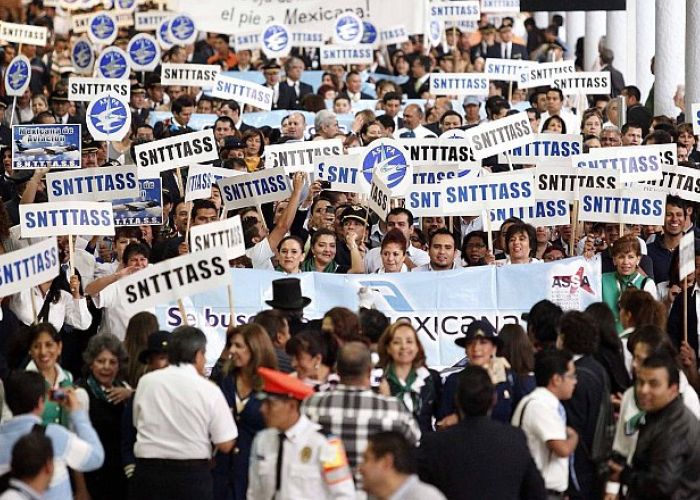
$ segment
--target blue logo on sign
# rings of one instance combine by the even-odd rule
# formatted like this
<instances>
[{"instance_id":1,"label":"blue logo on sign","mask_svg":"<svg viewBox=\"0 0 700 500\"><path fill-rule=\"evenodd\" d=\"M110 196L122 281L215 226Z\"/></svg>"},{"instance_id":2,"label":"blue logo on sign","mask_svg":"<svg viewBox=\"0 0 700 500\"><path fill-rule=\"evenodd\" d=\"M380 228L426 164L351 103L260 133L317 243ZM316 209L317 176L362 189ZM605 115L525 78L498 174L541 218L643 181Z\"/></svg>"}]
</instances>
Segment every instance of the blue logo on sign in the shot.
<instances>
[{"instance_id":1,"label":"blue logo on sign","mask_svg":"<svg viewBox=\"0 0 700 500\"><path fill-rule=\"evenodd\" d=\"M107 15L101 14L92 18L90 22L90 28L93 35L99 40L107 40L113 35L116 29L116 26L112 18Z\"/></svg>"},{"instance_id":2,"label":"blue logo on sign","mask_svg":"<svg viewBox=\"0 0 700 500\"><path fill-rule=\"evenodd\" d=\"M103 56L100 60L99 68L102 74L106 78L122 78L127 72L128 68L128 64L124 56L119 51L111 50L103 55Z\"/></svg>"},{"instance_id":3,"label":"blue logo on sign","mask_svg":"<svg viewBox=\"0 0 700 500\"><path fill-rule=\"evenodd\" d=\"M436 20L432 20L430 23L430 36L431 40L435 40L439 41L441 38L441 29L440 22Z\"/></svg>"},{"instance_id":4,"label":"blue logo on sign","mask_svg":"<svg viewBox=\"0 0 700 500\"><path fill-rule=\"evenodd\" d=\"M371 23L367 21L363 21L364 32L361 41L362 44L372 44L376 41L378 34L375 26Z\"/></svg>"},{"instance_id":5,"label":"blue logo on sign","mask_svg":"<svg viewBox=\"0 0 700 500\"><path fill-rule=\"evenodd\" d=\"M157 54L157 48L153 42L153 41L147 38L138 38L131 46L129 50L129 54L133 61L142 66L148 66L153 62Z\"/></svg>"},{"instance_id":6,"label":"blue logo on sign","mask_svg":"<svg viewBox=\"0 0 700 500\"><path fill-rule=\"evenodd\" d=\"M336 24L336 34L338 39L345 42L352 42L357 37L361 27L354 16L347 16L347 15L339 18Z\"/></svg>"},{"instance_id":7,"label":"blue logo on sign","mask_svg":"<svg viewBox=\"0 0 700 500\"><path fill-rule=\"evenodd\" d=\"M380 293L389 306L395 311L402 312L410 312L414 310L408 301L401 292L396 285L388 281L361 281L358 283L362 286L371 288Z\"/></svg>"},{"instance_id":8,"label":"blue logo on sign","mask_svg":"<svg viewBox=\"0 0 700 500\"><path fill-rule=\"evenodd\" d=\"M104 134L110 134L124 127L126 121L128 117L124 104L120 100L110 96L106 96L97 100L92 107L90 114L88 118L95 129Z\"/></svg>"},{"instance_id":9,"label":"blue logo on sign","mask_svg":"<svg viewBox=\"0 0 700 500\"><path fill-rule=\"evenodd\" d=\"M407 162L403 152L399 149L391 145L381 144L370 149L363 160L363 174L368 183L372 183L372 176L375 169L379 172L385 174L381 177L385 179L386 185L390 189L396 187L404 178L406 174Z\"/></svg>"},{"instance_id":10,"label":"blue logo on sign","mask_svg":"<svg viewBox=\"0 0 700 500\"><path fill-rule=\"evenodd\" d=\"M25 60L21 59L17 59L12 61L8 69L8 74L7 81L11 89L16 91L22 88L26 83L29 78L30 69Z\"/></svg>"},{"instance_id":11,"label":"blue logo on sign","mask_svg":"<svg viewBox=\"0 0 700 500\"><path fill-rule=\"evenodd\" d=\"M88 42L84 40L79 40L73 48L73 62L76 67L81 70L86 70L91 66L92 62L92 55L93 55L91 46Z\"/></svg>"},{"instance_id":12,"label":"blue logo on sign","mask_svg":"<svg viewBox=\"0 0 700 500\"><path fill-rule=\"evenodd\" d=\"M120 9L127 10L131 9L135 6L136 2L136 0L117 0L117 7Z\"/></svg>"},{"instance_id":13,"label":"blue logo on sign","mask_svg":"<svg viewBox=\"0 0 700 500\"><path fill-rule=\"evenodd\" d=\"M178 41L183 41L187 40L193 36L195 29L195 25L192 19L187 16L178 16L172 20L170 28L172 34L174 38Z\"/></svg>"},{"instance_id":14,"label":"blue logo on sign","mask_svg":"<svg viewBox=\"0 0 700 500\"><path fill-rule=\"evenodd\" d=\"M269 25L263 34L263 39L262 41L265 47L271 52L280 52L286 49L289 42L288 32L283 26L277 25Z\"/></svg>"}]
</instances>

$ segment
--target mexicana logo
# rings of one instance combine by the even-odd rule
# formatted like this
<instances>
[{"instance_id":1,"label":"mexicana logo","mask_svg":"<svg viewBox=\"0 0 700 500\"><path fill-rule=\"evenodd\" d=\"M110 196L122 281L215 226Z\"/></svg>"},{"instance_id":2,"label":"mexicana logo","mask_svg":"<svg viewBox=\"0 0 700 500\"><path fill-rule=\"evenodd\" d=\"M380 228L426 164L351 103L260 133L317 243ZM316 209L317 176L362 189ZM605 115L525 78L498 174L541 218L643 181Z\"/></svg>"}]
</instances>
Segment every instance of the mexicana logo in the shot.
<instances>
[{"instance_id":1,"label":"mexicana logo","mask_svg":"<svg viewBox=\"0 0 700 500\"><path fill-rule=\"evenodd\" d=\"M376 41L378 34L375 26L371 23L367 21L362 22L364 28L362 37L361 42L363 44L372 44Z\"/></svg>"},{"instance_id":2,"label":"mexicana logo","mask_svg":"<svg viewBox=\"0 0 700 500\"><path fill-rule=\"evenodd\" d=\"M143 70L157 63L159 52L156 42L149 34L139 34L131 40L127 49L129 56L133 62L134 69Z\"/></svg>"},{"instance_id":3,"label":"mexicana logo","mask_svg":"<svg viewBox=\"0 0 700 500\"><path fill-rule=\"evenodd\" d=\"M94 53L90 44L86 39L82 38L76 42L71 53L73 65L81 72L89 72L94 62Z\"/></svg>"},{"instance_id":4,"label":"mexicana logo","mask_svg":"<svg viewBox=\"0 0 700 500\"><path fill-rule=\"evenodd\" d=\"M97 42L110 43L109 41L112 36L116 34L116 24L114 20L111 16L104 14L98 14L91 19L89 25L89 32Z\"/></svg>"},{"instance_id":5,"label":"mexicana logo","mask_svg":"<svg viewBox=\"0 0 700 500\"><path fill-rule=\"evenodd\" d=\"M30 72L30 66L24 58L19 58L17 57L12 60L7 70L7 85L12 91L17 92L21 90L28 83Z\"/></svg>"},{"instance_id":6,"label":"mexicana logo","mask_svg":"<svg viewBox=\"0 0 700 500\"><path fill-rule=\"evenodd\" d=\"M88 107L86 117L91 134L97 139L109 136L115 140L119 136L121 132L128 128L130 124L130 111L126 102L106 93L102 93L93 100Z\"/></svg>"},{"instance_id":7,"label":"mexicana logo","mask_svg":"<svg viewBox=\"0 0 700 500\"><path fill-rule=\"evenodd\" d=\"M188 15L179 15L171 20L169 32L173 41L177 43L188 44L192 42L196 36L196 30L194 21Z\"/></svg>"},{"instance_id":8,"label":"mexicana logo","mask_svg":"<svg viewBox=\"0 0 700 500\"><path fill-rule=\"evenodd\" d=\"M381 281L371 280L369 281L360 281L359 283L361 286L370 288L379 293L382 297L393 310L399 312L410 312L415 311L406 298L394 283L387 281Z\"/></svg>"},{"instance_id":9,"label":"mexicana logo","mask_svg":"<svg viewBox=\"0 0 700 500\"><path fill-rule=\"evenodd\" d=\"M116 47L110 47L101 54L98 61L98 69L102 76L106 78L121 78L128 74L129 67L126 55L122 50Z\"/></svg>"},{"instance_id":10,"label":"mexicana logo","mask_svg":"<svg viewBox=\"0 0 700 500\"><path fill-rule=\"evenodd\" d=\"M372 177L375 170L385 182L388 188L392 189L399 185L406 175L407 162L401 148L395 146L382 141L375 146L370 146L364 158L362 167L364 176L368 183L372 183Z\"/></svg>"},{"instance_id":11,"label":"mexicana logo","mask_svg":"<svg viewBox=\"0 0 700 500\"><path fill-rule=\"evenodd\" d=\"M350 13L346 13L337 18L335 25L335 38L340 42L346 44L352 44L359 43L363 36L363 25L361 20L355 15Z\"/></svg>"}]
</instances>

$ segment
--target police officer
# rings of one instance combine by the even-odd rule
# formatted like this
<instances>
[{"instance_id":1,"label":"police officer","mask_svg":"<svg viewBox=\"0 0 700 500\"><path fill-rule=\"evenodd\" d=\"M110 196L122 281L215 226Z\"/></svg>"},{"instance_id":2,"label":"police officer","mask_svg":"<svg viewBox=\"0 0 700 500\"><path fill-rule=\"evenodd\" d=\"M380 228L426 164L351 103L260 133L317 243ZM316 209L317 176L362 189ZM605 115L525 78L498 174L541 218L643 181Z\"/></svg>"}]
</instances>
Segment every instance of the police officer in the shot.
<instances>
[{"instance_id":1,"label":"police officer","mask_svg":"<svg viewBox=\"0 0 700 500\"><path fill-rule=\"evenodd\" d=\"M339 438L325 435L319 431L320 427L299 412L301 401L313 394L313 390L298 379L281 372L262 367L257 370L264 384L258 397L263 398L262 412L267 428L256 435L251 451L247 499L281 500L305 498L322 499L331 498L354 499L356 495L351 472L342 442Z\"/></svg>"}]
</instances>

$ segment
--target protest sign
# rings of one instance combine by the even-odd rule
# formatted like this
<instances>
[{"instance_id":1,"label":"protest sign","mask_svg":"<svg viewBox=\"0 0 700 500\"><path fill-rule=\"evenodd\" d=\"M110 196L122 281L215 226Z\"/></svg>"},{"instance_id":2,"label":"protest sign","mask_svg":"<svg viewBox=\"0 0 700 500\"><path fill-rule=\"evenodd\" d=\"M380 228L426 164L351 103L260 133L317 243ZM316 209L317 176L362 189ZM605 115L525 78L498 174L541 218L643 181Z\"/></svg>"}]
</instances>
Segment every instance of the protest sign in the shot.
<instances>
[{"instance_id":1,"label":"protest sign","mask_svg":"<svg viewBox=\"0 0 700 500\"><path fill-rule=\"evenodd\" d=\"M619 180L619 172L615 170L580 169L569 166L550 166L545 164L537 167L535 174L535 197L539 200L559 200L576 201L580 188L593 189L617 189L621 187Z\"/></svg>"},{"instance_id":2,"label":"protest sign","mask_svg":"<svg viewBox=\"0 0 700 500\"><path fill-rule=\"evenodd\" d=\"M229 100L234 99L240 104L248 104L261 109L268 111L272 109L274 90L270 88L254 83L239 79L233 78L218 74L215 79L214 85L211 94L214 97Z\"/></svg>"},{"instance_id":3,"label":"protest sign","mask_svg":"<svg viewBox=\"0 0 700 500\"><path fill-rule=\"evenodd\" d=\"M177 13L170 21L168 28L169 29L168 34L171 41L175 44L182 46L186 46L195 42L197 35L197 31L194 19L187 14Z\"/></svg>"},{"instance_id":4,"label":"protest sign","mask_svg":"<svg viewBox=\"0 0 700 500\"><path fill-rule=\"evenodd\" d=\"M209 89L213 87L217 77L220 73L221 69L220 65L196 64L185 64L163 63L162 70L161 82L163 86L171 85L194 86Z\"/></svg>"},{"instance_id":5,"label":"protest sign","mask_svg":"<svg viewBox=\"0 0 700 500\"><path fill-rule=\"evenodd\" d=\"M52 237L35 244L0 256L0 297L7 297L13 294L24 291L43 283L53 280L60 273L60 262L56 239Z\"/></svg>"},{"instance_id":6,"label":"protest sign","mask_svg":"<svg viewBox=\"0 0 700 500\"><path fill-rule=\"evenodd\" d=\"M452 164L458 163L462 166L469 164L474 167L480 167L482 162L477 162L473 155L470 143L465 139L423 138L416 138L414 139L397 139L396 141L409 156L408 160L414 167L421 166Z\"/></svg>"},{"instance_id":7,"label":"protest sign","mask_svg":"<svg viewBox=\"0 0 700 500\"><path fill-rule=\"evenodd\" d=\"M700 135L700 103L692 103L692 113L693 135Z\"/></svg>"},{"instance_id":8,"label":"protest sign","mask_svg":"<svg viewBox=\"0 0 700 500\"><path fill-rule=\"evenodd\" d=\"M13 125L12 130L13 137L12 150L12 170L48 168L80 168L81 154L81 126L72 124L51 124L47 125Z\"/></svg>"},{"instance_id":9,"label":"protest sign","mask_svg":"<svg viewBox=\"0 0 700 500\"><path fill-rule=\"evenodd\" d=\"M680 197L686 200L693 202L700 203L700 170L690 167L676 165L666 166L662 167L662 178L659 180L650 181L638 185L641 187L646 187Z\"/></svg>"},{"instance_id":10,"label":"protest sign","mask_svg":"<svg viewBox=\"0 0 700 500\"><path fill-rule=\"evenodd\" d=\"M518 59L511 59L489 58L485 60L484 71L484 75L490 80L511 81L516 82L520 81L522 73L532 67L538 64L534 61Z\"/></svg>"},{"instance_id":11,"label":"protest sign","mask_svg":"<svg viewBox=\"0 0 700 500\"><path fill-rule=\"evenodd\" d=\"M395 25L379 31L379 42L384 45L393 45L402 43L408 40L409 34L407 28L403 25Z\"/></svg>"},{"instance_id":12,"label":"protest sign","mask_svg":"<svg viewBox=\"0 0 700 500\"><path fill-rule=\"evenodd\" d=\"M22 238L30 238L70 234L75 235L79 234L92 235L114 235L114 223L112 217L112 207L110 203L98 202L77 201L69 204L61 202L23 204L19 206L20 220L20 232Z\"/></svg>"},{"instance_id":13,"label":"protest sign","mask_svg":"<svg viewBox=\"0 0 700 500\"><path fill-rule=\"evenodd\" d=\"M414 185L414 186L406 196L405 201L405 208L409 210L414 217L420 217L445 216L445 204L443 201L443 194L440 190L439 185ZM446 182L445 178L442 182Z\"/></svg>"},{"instance_id":14,"label":"protest sign","mask_svg":"<svg viewBox=\"0 0 700 500\"><path fill-rule=\"evenodd\" d=\"M315 161L314 180L326 181L331 184L330 189L336 191L369 194L370 190L370 184L362 173L361 165L362 161L362 156L358 154L352 154L350 155L344 155L316 156Z\"/></svg>"},{"instance_id":15,"label":"protest sign","mask_svg":"<svg viewBox=\"0 0 700 500\"><path fill-rule=\"evenodd\" d=\"M679 275L682 279L691 274L695 273L696 270L695 265L695 235L694 231L690 231L682 237L679 248Z\"/></svg>"},{"instance_id":16,"label":"protest sign","mask_svg":"<svg viewBox=\"0 0 700 500\"><path fill-rule=\"evenodd\" d=\"M193 165L188 170L188 174L186 188L185 201L192 201L196 199L205 199L211 196L212 185L216 184L221 179L238 175L244 175L244 173L238 171L206 165Z\"/></svg>"},{"instance_id":17,"label":"protest sign","mask_svg":"<svg viewBox=\"0 0 700 500\"><path fill-rule=\"evenodd\" d=\"M123 50L116 46L109 46L100 53L95 62L96 70L96 76L103 78L127 78L131 70L129 60L127 54Z\"/></svg>"},{"instance_id":18,"label":"protest sign","mask_svg":"<svg viewBox=\"0 0 700 500\"><path fill-rule=\"evenodd\" d=\"M66 172L51 172L46 175L46 187L49 201L109 201L115 199L139 196L139 190L137 170L137 166L116 166L85 169Z\"/></svg>"},{"instance_id":19,"label":"protest sign","mask_svg":"<svg viewBox=\"0 0 700 500\"><path fill-rule=\"evenodd\" d=\"M77 77L70 77L68 84L68 99L71 101L91 101L98 95L103 92L110 92L111 94L120 96L128 100L130 99L130 81L123 79L95 78Z\"/></svg>"},{"instance_id":20,"label":"protest sign","mask_svg":"<svg viewBox=\"0 0 700 500\"><path fill-rule=\"evenodd\" d=\"M207 250L189 254L166 260L117 281L115 285L119 288L123 306L132 311L140 311L194 294L226 285L228 281L228 263L217 247Z\"/></svg>"},{"instance_id":21,"label":"protest sign","mask_svg":"<svg viewBox=\"0 0 700 500\"><path fill-rule=\"evenodd\" d=\"M469 95L478 96L480 95L487 96L489 91L489 82L487 77L483 74L465 73L430 73L430 93L436 95Z\"/></svg>"},{"instance_id":22,"label":"protest sign","mask_svg":"<svg viewBox=\"0 0 700 500\"><path fill-rule=\"evenodd\" d=\"M103 91L95 96L90 102L87 107L85 118L90 135L96 140L109 141L118 141L123 139L129 132L131 125L131 109L128 98L115 95L108 91Z\"/></svg>"},{"instance_id":23,"label":"protest sign","mask_svg":"<svg viewBox=\"0 0 700 500\"><path fill-rule=\"evenodd\" d=\"M245 254L245 248L243 231L240 215L220 221L194 226L190 228L190 246L192 252L197 253L213 248L224 254L228 260L235 259Z\"/></svg>"},{"instance_id":24,"label":"protest sign","mask_svg":"<svg viewBox=\"0 0 700 500\"><path fill-rule=\"evenodd\" d=\"M93 66L95 62L95 54L91 42L84 36L74 42L71 51L71 62L78 74L92 74Z\"/></svg>"},{"instance_id":25,"label":"protest sign","mask_svg":"<svg viewBox=\"0 0 700 500\"><path fill-rule=\"evenodd\" d=\"M378 139L365 147L362 153L362 170L367 182L371 183L374 175L380 175L393 197L400 197L405 195L412 185L412 166L403 152L403 148L393 139Z\"/></svg>"},{"instance_id":26,"label":"protest sign","mask_svg":"<svg viewBox=\"0 0 700 500\"><path fill-rule=\"evenodd\" d=\"M557 162L558 157L566 160L561 165L569 166L571 162L567 160L573 155L579 155L583 152L581 135L577 134L561 134L541 133L535 135L535 139L530 143L499 155L499 162L504 163L509 160L514 163L523 164L534 164L545 160L550 163Z\"/></svg>"},{"instance_id":27,"label":"protest sign","mask_svg":"<svg viewBox=\"0 0 700 500\"><path fill-rule=\"evenodd\" d=\"M455 20L469 20L478 21L480 18L480 7L479 0L457 0L453 1L436 1L429 3L428 12L431 19L444 21Z\"/></svg>"},{"instance_id":28,"label":"protest sign","mask_svg":"<svg viewBox=\"0 0 700 500\"><path fill-rule=\"evenodd\" d=\"M579 168L606 169L620 169L620 181L625 182L636 182L650 180L658 180L662 178L662 153L668 149L667 145L647 145L643 146L633 146L606 148L592 148L588 154L571 156L572 166Z\"/></svg>"},{"instance_id":29,"label":"protest sign","mask_svg":"<svg viewBox=\"0 0 700 500\"><path fill-rule=\"evenodd\" d=\"M554 77L552 81L552 86L561 89L564 95L598 94L605 95L611 93L611 77L609 71L602 71L598 72L578 72L572 75L563 75Z\"/></svg>"},{"instance_id":30,"label":"protest sign","mask_svg":"<svg viewBox=\"0 0 700 500\"><path fill-rule=\"evenodd\" d=\"M320 47L320 61L322 65L347 64L372 64L374 55L373 47L369 44L355 44L354 46L330 45L325 45Z\"/></svg>"},{"instance_id":31,"label":"protest sign","mask_svg":"<svg viewBox=\"0 0 700 500\"><path fill-rule=\"evenodd\" d=\"M666 194L652 191L647 191L637 188L625 188L617 190L605 189L585 189L580 190L580 195L579 221L606 222L652 225L664 225Z\"/></svg>"},{"instance_id":32,"label":"protest sign","mask_svg":"<svg viewBox=\"0 0 700 500\"><path fill-rule=\"evenodd\" d=\"M152 10L151 11L139 12L135 12L134 26L136 31L155 31L164 20L172 18L175 14L172 12Z\"/></svg>"},{"instance_id":33,"label":"protest sign","mask_svg":"<svg viewBox=\"0 0 700 500\"><path fill-rule=\"evenodd\" d=\"M144 33L138 33L131 38L126 51L129 56L131 67L136 71L153 71L161 62L161 56L160 47L155 37L150 34Z\"/></svg>"},{"instance_id":34,"label":"protest sign","mask_svg":"<svg viewBox=\"0 0 700 500\"><path fill-rule=\"evenodd\" d=\"M535 202L533 179L534 172L521 170L516 173L491 174L470 180L468 184L462 179L445 180L434 189L440 192L440 201L444 206L444 215L480 215L483 208L489 209L534 206Z\"/></svg>"},{"instance_id":35,"label":"protest sign","mask_svg":"<svg viewBox=\"0 0 700 500\"><path fill-rule=\"evenodd\" d=\"M472 147L473 154L476 159L483 159L514 148L526 145L536 139L536 135L530 124L527 113L521 112L504 118L479 125L466 131L466 136Z\"/></svg>"},{"instance_id":36,"label":"protest sign","mask_svg":"<svg viewBox=\"0 0 700 500\"><path fill-rule=\"evenodd\" d=\"M388 213L391 209L390 203L391 191L383 181L379 175L374 175L372 181L369 198L368 199L368 208L378 215L382 221L386 221Z\"/></svg>"},{"instance_id":37,"label":"protest sign","mask_svg":"<svg viewBox=\"0 0 700 500\"><path fill-rule=\"evenodd\" d=\"M163 224L163 214L162 181L160 177L155 177L151 178L139 178L139 193L134 197L116 199L112 200L112 206L114 222L115 226L128 226L155 225L159 226Z\"/></svg>"},{"instance_id":38,"label":"protest sign","mask_svg":"<svg viewBox=\"0 0 700 500\"><path fill-rule=\"evenodd\" d=\"M87 32L90 19L94 16L94 13L89 13L85 14L77 14L71 15L71 19L72 29L73 33L78 34L86 33Z\"/></svg>"},{"instance_id":39,"label":"protest sign","mask_svg":"<svg viewBox=\"0 0 700 500\"><path fill-rule=\"evenodd\" d=\"M116 21L118 28L126 28L130 27L134 25L134 11L129 10L116 9L112 11Z\"/></svg>"},{"instance_id":40,"label":"protest sign","mask_svg":"<svg viewBox=\"0 0 700 500\"><path fill-rule=\"evenodd\" d=\"M288 175L298 171L309 172L314 172L315 158L322 155L329 156L335 155L338 156L343 154L343 148L341 139L326 139L328 140L312 141L289 142L284 144L265 146L265 167L270 168L283 167Z\"/></svg>"},{"instance_id":41,"label":"protest sign","mask_svg":"<svg viewBox=\"0 0 700 500\"><path fill-rule=\"evenodd\" d=\"M253 32L238 32L233 35L233 42L235 47L237 51L244 50L257 50L260 46L261 41L260 38L261 34L258 30Z\"/></svg>"},{"instance_id":42,"label":"protest sign","mask_svg":"<svg viewBox=\"0 0 700 500\"><path fill-rule=\"evenodd\" d=\"M439 184L442 181L459 177L462 178L469 178L478 177L482 167L462 169L455 164L452 165L442 165L413 167L413 185L415 186Z\"/></svg>"},{"instance_id":43,"label":"protest sign","mask_svg":"<svg viewBox=\"0 0 700 500\"><path fill-rule=\"evenodd\" d=\"M219 156L214 136L213 129L206 129L199 132L194 132L175 136L135 146L135 159L138 167L147 168L154 172L159 172L193 164L217 160Z\"/></svg>"},{"instance_id":44,"label":"protest sign","mask_svg":"<svg viewBox=\"0 0 700 500\"><path fill-rule=\"evenodd\" d=\"M346 11L338 15L335 19L332 34L333 34L332 38L334 43L351 46L360 43L363 37L364 27L362 21L359 16L350 11Z\"/></svg>"},{"instance_id":45,"label":"protest sign","mask_svg":"<svg viewBox=\"0 0 700 500\"><path fill-rule=\"evenodd\" d=\"M299 47L307 48L316 47L320 47L324 45L325 41L325 33L318 32L292 31L291 33L292 47Z\"/></svg>"},{"instance_id":46,"label":"protest sign","mask_svg":"<svg viewBox=\"0 0 700 500\"><path fill-rule=\"evenodd\" d=\"M520 0L481 0L481 13L520 13Z\"/></svg>"},{"instance_id":47,"label":"protest sign","mask_svg":"<svg viewBox=\"0 0 700 500\"><path fill-rule=\"evenodd\" d=\"M518 82L518 87L524 89L542 86L551 86L554 78L564 76L571 75L576 72L573 59L566 61L560 61L556 62L540 63L529 68L523 71L523 75Z\"/></svg>"},{"instance_id":48,"label":"protest sign","mask_svg":"<svg viewBox=\"0 0 700 500\"><path fill-rule=\"evenodd\" d=\"M261 43L261 48L263 52L268 59L274 59L288 56L292 46L291 39L291 34L289 30L284 24L276 23L270 23L262 29L260 37Z\"/></svg>"},{"instance_id":49,"label":"protest sign","mask_svg":"<svg viewBox=\"0 0 700 500\"><path fill-rule=\"evenodd\" d=\"M269 168L260 171L220 180L218 183L221 191L223 201L227 210L231 210L249 206L253 206L288 198L291 194L291 189L288 177L282 168Z\"/></svg>"},{"instance_id":50,"label":"protest sign","mask_svg":"<svg viewBox=\"0 0 700 500\"><path fill-rule=\"evenodd\" d=\"M500 229L503 222L509 218L516 217L535 227L544 226L550 226L568 224L571 222L570 216L569 201L562 199L556 200L553 199L549 200L537 200L533 206L504 208L494 209L488 210L491 223L490 229L494 231Z\"/></svg>"},{"instance_id":51,"label":"protest sign","mask_svg":"<svg viewBox=\"0 0 700 500\"><path fill-rule=\"evenodd\" d=\"M16 55L10 62L5 71L4 83L7 96L17 97L22 96L30 85L32 70L31 62L25 55Z\"/></svg>"},{"instance_id":52,"label":"protest sign","mask_svg":"<svg viewBox=\"0 0 700 500\"><path fill-rule=\"evenodd\" d=\"M32 45L37 46L46 46L48 35L48 28L41 26L36 26L25 24L19 24L0 21L0 40L11 43Z\"/></svg>"},{"instance_id":53,"label":"protest sign","mask_svg":"<svg viewBox=\"0 0 700 500\"><path fill-rule=\"evenodd\" d=\"M102 12L95 13L88 22L88 27L87 32L89 40L95 45L99 45L108 46L115 42L118 32L117 21L113 12L107 11L100 11Z\"/></svg>"}]
</instances>

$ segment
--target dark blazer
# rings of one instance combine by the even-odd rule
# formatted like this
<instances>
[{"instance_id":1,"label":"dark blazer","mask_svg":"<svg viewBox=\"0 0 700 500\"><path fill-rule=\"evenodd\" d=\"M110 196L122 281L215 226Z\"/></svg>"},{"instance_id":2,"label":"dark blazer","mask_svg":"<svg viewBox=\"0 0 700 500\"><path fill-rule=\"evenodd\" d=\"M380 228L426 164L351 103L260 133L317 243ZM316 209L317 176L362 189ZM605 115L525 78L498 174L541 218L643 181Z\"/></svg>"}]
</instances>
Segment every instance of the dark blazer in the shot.
<instances>
[{"instance_id":1,"label":"dark blazer","mask_svg":"<svg viewBox=\"0 0 700 500\"><path fill-rule=\"evenodd\" d=\"M425 380L417 399L417 404L415 404L412 412L418 423L423 436L427 433L433 432L435 430L432 423L432 418L436 415L441 399L442 382L439 374L436 370L429 369L430 374ZM396 396L400 391L401 388L391 381L385 378L389 386L392 396Z\"/></svg>"},{"instance_id":2,"label":"dark blazer","mask_svg":"<svg viewBox=\"0 0 700 500\"><path fill-rule=\"evenodd\" d=\"M421 480L437 487L449 499L471 500L496 499L501 500L542 499L546 497L544 482L530 454L524 432L513 426L495 421L486 416L464 418L458 425L439 432L422 435L421 445L418 451L418 471Z\"/></svg>"},{"instance_id":3,"label":"dark blazer","mask_svg":"<svg viewBox=\"0 0 700 500\"><path fill-rule=\"evenodd\" d=\"M678 294L672 305L668 320L667 329L669 336L678 351L684 338L683 329L683 299L682 294ZM697 358L700 351L698 339L698 330L696 306L697 294L693 294L694 287L687 291L688 297L688 309L687 313L688 329L688 342L695 352Z\"/></svg>"},{"instance_id":4,"label":"dark blazer","mask_svg":"<svg viewBox=\"0 0 700 500\"><path fill-rule=\"evenodd\" d=\"M415 90L416 78L410 78L409 81L401 85L402 90L405 95L410 99L419 99L423 93L430 91L430 80L426 79L424 83L419 87L418 91Z\"/></svg>"},{"instance_id":5,"label":"dark blazer","mask_svg":"<svg viewBox=\"0 0 700 500\"><path fill-rule=\"evenodd\" d=\"M360 96L361 100L371 100L376 99L370 95L363 92L360 92ZM342 92L337 95L344 97L345 97L351 100L349 95L348 94L346 90Z\"/></svg>"},{"instance_id":6,"label":"dark blazer","mask_svg":"<svg viewBox=\"0 0 700 500\"><path fill-rule=\"evenodd\" d=\"M279 87L279 93L277 102L272 104L272 110L283 109L293 110L298 108L295 107L298 100L294 91L284 82L280 82Z\"/></svg>"},{"instance_id":7,"label":"dark blazer","mask_svg":"<svg viewBox=\"0 0 700 500\"><path fill-rule=\"evenodd\" d=\"M282 87L288 88L294 98L294 108L289 109L302 109L301 102L304 97L309 94L313 94L313 87L310 85L300 81L299 84L299 95L297 96L294 88L285 81L280 83L280 95Z\"/></svg>"},{"instance_id":8,"label":"dark blazer","mask_svg":"<svg viewBox=\"0 0 700 500\"><path fill-rule=\"evenodd\" d=\"M611 75L611 96L615 97L619 96L622 90L625 86L624 76L620 71L616 69L611 65L607 65L602 67L601 71L609 71Z\"/></svg>"},{"instance_id":9,"label":"dark blazer","mask_svg":"<svg viewBox=\"0 0 700 500\"><path fill-rule=\"evenodd\" d=\"M510 59L528 59L528 52L526 47L522 44L512 43L511 50ZM502 58L502 43L496 43L487 49L486 54L488 58Z\"/></svg>"},{"instance_id":10,"label":"dark blazer","mask_svg":"<svg viewBox=\"0 0 700 500\"><path fill-rule=\"evenodd\" d=\"M642 136L646 136L649 132L653 116L651 112L644 106L640 104L635 104L627 109L627 123L636 123L642 126Z\"/></svg>"}]
</instances>

